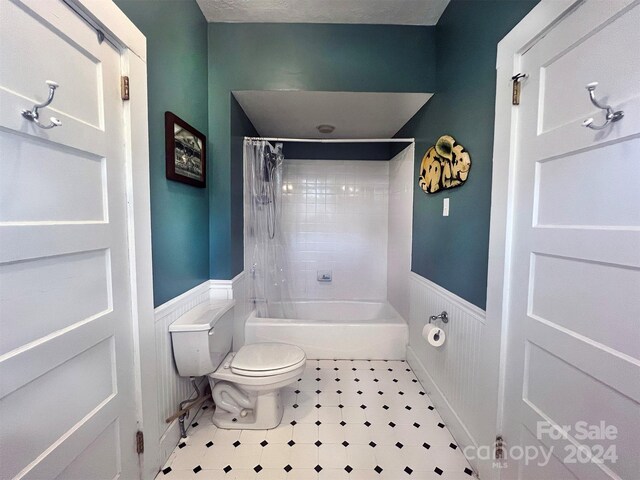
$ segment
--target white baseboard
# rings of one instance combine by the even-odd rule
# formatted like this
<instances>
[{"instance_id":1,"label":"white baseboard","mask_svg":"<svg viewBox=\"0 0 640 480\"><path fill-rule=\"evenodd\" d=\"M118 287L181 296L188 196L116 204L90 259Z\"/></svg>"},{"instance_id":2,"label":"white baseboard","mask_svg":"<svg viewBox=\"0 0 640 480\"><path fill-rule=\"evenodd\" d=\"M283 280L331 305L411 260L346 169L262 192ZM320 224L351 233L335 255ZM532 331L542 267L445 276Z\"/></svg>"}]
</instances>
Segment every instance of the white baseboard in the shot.
<instances>
[{"instance_id":1,"label":"white baseboard","mask_svg":"<svg viewBox=\"0 0 640 480\"><path fill-rule=\"evenodd\" d=\"M436 408L438 412L445 421L449 429L454 437L458 445L465 446L471 445L477 447L477 442L455 410L429 374L427 368L420 360L411 346L407 346L407 361Z\"/></svg>"},{"instance_id":2,"label":"white baseboard","mask_svg":"<svg viewBox=\"0 0 640 480\"><path fill-rule=\"evenodd\" d=\"M159 457L162 461L163 468L168 461L171 454L178 444L180 440L179 424L177 418L168 426L159 441Z\"/></svg>"}]
</instances>

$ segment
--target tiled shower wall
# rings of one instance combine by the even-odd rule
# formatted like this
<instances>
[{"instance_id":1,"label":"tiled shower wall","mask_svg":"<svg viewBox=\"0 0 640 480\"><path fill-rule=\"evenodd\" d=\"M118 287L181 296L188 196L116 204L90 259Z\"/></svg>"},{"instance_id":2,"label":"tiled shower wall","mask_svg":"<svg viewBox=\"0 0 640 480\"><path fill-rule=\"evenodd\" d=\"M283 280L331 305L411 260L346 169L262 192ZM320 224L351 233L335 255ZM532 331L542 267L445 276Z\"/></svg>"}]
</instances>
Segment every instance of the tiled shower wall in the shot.
<instances>
[{"instance_id":1,"label":"tiled shower wall","mask_svg":"<svg viewBox=\"0 0 640 480\"><path fill-rule=\"evenodd\" d=\"M371 300L384 300L387 296L387 254L389 175L389 161L290 160L286 159L284 168L282 226L286 238L293 299ZM317 282L318 271L331 271L332 283Z\"/></svg>"}]
</instances>

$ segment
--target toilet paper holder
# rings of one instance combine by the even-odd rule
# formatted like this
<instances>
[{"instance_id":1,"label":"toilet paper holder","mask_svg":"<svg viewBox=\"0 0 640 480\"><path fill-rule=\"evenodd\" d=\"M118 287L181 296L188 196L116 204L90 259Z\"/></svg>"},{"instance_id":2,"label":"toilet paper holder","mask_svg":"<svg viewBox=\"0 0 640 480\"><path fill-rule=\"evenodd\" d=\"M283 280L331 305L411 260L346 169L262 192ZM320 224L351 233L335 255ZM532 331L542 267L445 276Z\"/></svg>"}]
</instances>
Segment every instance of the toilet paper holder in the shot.
<instances>
[{"instance_id":1,"label":"toilet paper holder","mask_svg":"<svg viewBox=\"0 0 640 480\"><path fill-rule=\"evenodd\" d=\"M442 311L439 315L433 315L429 317L429 323L436 322L434 321L441 320L445 324L449 322L448 315L446 311Z\"/></svg>"}]
</instances>

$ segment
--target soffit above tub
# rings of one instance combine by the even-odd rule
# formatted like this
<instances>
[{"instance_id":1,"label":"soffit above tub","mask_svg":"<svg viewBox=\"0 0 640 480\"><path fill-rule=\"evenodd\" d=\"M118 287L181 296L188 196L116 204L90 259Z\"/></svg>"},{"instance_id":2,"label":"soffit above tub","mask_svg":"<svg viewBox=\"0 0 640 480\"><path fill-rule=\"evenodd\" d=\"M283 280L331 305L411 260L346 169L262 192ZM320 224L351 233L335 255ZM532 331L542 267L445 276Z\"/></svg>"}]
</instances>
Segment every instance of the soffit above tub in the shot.
<instances>
[{"instance_id":1,"label":"soffit above tub","mask_svg":"<svg viewBox=\"0 0 640 480\"><path fill-rule=\"evenodd\" d=\"M318 23L363 24L420 25L435 25L448 4L449 0L196 0L208 22L253 23Z\"/></svg>"},{"instance_id":2,"label":"soffit above tub","mask_svg":"<svg viewBox=\"0 0 640 480\"><path fill-rule=\"evenodd\" d=\"M389 138L394 136L417 112L431 97L432 93L342 92L304 91L234 91L233 94L261 136L270 137L305 138L337 138L342 139L359 138ZM316 126L324 124L336 126L332 134L320 134Z\"/></svg>"}]
</instances>

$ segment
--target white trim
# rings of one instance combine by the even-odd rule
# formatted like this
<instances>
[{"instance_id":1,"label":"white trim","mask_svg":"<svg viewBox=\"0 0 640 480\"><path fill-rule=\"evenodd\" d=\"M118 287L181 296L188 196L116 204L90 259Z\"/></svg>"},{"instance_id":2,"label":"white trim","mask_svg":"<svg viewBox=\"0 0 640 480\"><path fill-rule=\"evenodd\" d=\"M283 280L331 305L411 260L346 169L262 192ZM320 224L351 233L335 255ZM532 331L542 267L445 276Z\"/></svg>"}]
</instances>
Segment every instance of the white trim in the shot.
<instances>
[{"instance_id":1,"label":"white trim","mask_svg":"<svg viewBox=\"0 0 640 480\"><path fill-rule=\"evenodd\" d=\"M515 55L524 53L565 15L571 10L582 4L586 0L541 0L541 2L528 13L498 44L496 62L496 68L511 65L514 60Z\"/></svg>"},{"instance_id":2,"label":"white trim","mask_svg":"<svg viewBox=\"0 0 640 480\"><path fill-rule=\"evenodd\" d=\"M426 287L434 291L439 295L448 301L456 305L461 310L477 318L481 323L486 324L486 314L484 310L469 302L428 279L414 272L410 272L410 277L422 284Z\"/></svg>"},{"instance_id":3,"label":"white trim","mask_svg":"<svg viewBox=\"0 0 640 480\"><path fill-rule=\"evenodd\" d=\"M425 366L421 361L411 346L407 346L407 361L440 415L450 424L450 420L454 419L457 424L454 428L449 424L449 430L456 433L455 439L457 444L463 446L467 446L471 445L477 448L478 443L467 427L464 422L458 415L443 393L433 379Z\"/></svg>"},{"instance_id":4,"label":"white trim","mask_svg":"<svg viewBox=\"0 0 640 480\"><path fill-rule=\"evenodd\" d=\"M109 40L123 48L131 51L146 64L146 38L138 28L133 23L117 6L113 1L97 0L64 0L67 4L90 23L94 26L98 26Z\"/></svg>"},{"instance_id":5,"label":"white trim","mask_svg":"<svg viewBox=\"0 0 640 480\"><path fill-rule=\"evenodd\" d=\"M172 311L179 307L186 301L192 297L197 296L210 290L209 280L204 282L181 294L155 308L154 313L156 320L167 315Z\"/></svg>"},{"instance_id":6,"label":"white trim","mask_svg":"<svg viewBox=\"0 0 640 480\"><path fill-rule=\"evenodd\" d=\"M162 304L155 308L154 315L156 320L167 315L174 310L181 307L187 301L204 293L209 292L209 296L211 300L220 299L224 294L224 298L233 299L233 288L244 276L244 272L242 272L230 280L218 280L214 279L206 280L200 284Z\"/></svg>"},{"instance_id":7,"label":"white trim","mask_svg":"<svg viewBox=\"0 0 640 480\"><path fill-rule=\"evenodd\" d=\"M212 300L217 299L233 299L233 280L215 280L213 279L208 281L208 286L210 294L210 297Z\"/></svg>"},{"instance_id":8,"label":"white trim","mask_svg":"<svg viewBox=\"0 0 640 480\"><path fill-rule=\"evenodd\" d=\"M172 452L180 441L181 435L180 437L179 423L178 419L176 419L170 423L158 441L159 458L164 460L164 461L159 468L162 469L168 464Z\"/></svg>"},{"instance_id":9,"label":"white trim","mask_svg":"<svg viewBox=\"0 0 640 480\"><path fill-rule=\"evenodd\" d=\"M239 282L243 281L245 277L245 272L243 271L238 274L231 280L233 290L235 288ZM234 298L236 297L231 297Z\"/></svg>"},{"instance_id":10,"label":"white trim","mask_svg":"<svg viewBox=\"0 0 640 480\"><path fill-rule=\"evenodd\" d=\"M174 419L166 428L159 440L159 457L162 461L160 468L165 468L173 461L172 454L182 439L180 434L179 419ZM192 411L188 419L186 419L185 425L187 433L189 436L191 426L197 419L201 418L202 404L194 411ZM207 377L202 376L198 383L198 387L202 393L208 382ZM185 379L188 383L189 392L192 393L191 384L189 379ZM167 425L164 421L162 425Z\"/></svg>"},{"instance_id":11,"label":"white trim","mask_svg":"<svg viewBox=\"0 0 640 480\"><path fill-rule=\"evenodd\" d=\"M146 432L147 436L157 438L158 425L154 421L157 417L157 404L156 399L157 381L156 376L142 375L155 365L157 352L155 346L153 288L151 232L148 128L146 65L142 59L129 50L125 50L122 57L123 73L130 77L130 83L137 93L125 104L126 144L130 147L127 157L128 170L129 246L131 269L134 348L136 363L135 373L138 387L137 391L139 428ZM150 478L157 473L158 463L157 452L146 449L141 458L141 470L140 475L142 479Z\"/></svg>"},{"instance_id":12,"label":"white trim","mask_svg":"<svg viewBox=\"0 0 640 480\"><path fill-rule=\"evenodd\" d=\"M100 29L110 42L118 46L121 57L121 73L129 76L133 94L129 102L124 104L126 183L129 261L132 317L132 331L134 343L134 366L136 406L138 427L146 432L145 438L150 439L140 460L140 478L145 480L154 478L158 470L158 445L152 439L158 439L157 407L157 383L155 375L142 375L156 366L152 280L149 163L147 89L146 38L114 3L101 0L65 0L66 4L95 28Z\"/></svg>"},{"instance_id":13,"label":"white trim","mask_svg":"<svg viewBox=\"0 0 640 480\"><path fill-rule=\"evenodd\" d=\"M230 280L220 280L214 279L206 280L200 284L162 304L155 308L154 313L156 321L160 318L166 316L174 310L181 307L187 301L204 293L209 292L209 298L212 300L223 298L233 299L233 288L238 282L244 278L244 272L242 272Z\"/></svg>"},{"instance_id":14,"label":"white trim","mask_svg":"<svg viewBox=\"0 0 640 480\"><path fill-rule=\"evenodd\" d=\"M244 279L244 271L243 271L230 280L220 280L212 279L208 281L209 288L210 292L210 297L212 300L219 299L234 299L234 288L238 283Z\"/></svg>"},{"instance_id":15,"label":"white trim","mask_svg":"<svg viewBox=\"0 0 640 480\"><path fill-rule=\"evenodd\" d=\"M511 105L511 76L518 73L521 55L541 38L568 13L585 1L583 0L542 0L512 31L499 42L496 65L497 75L493 161L490 232L487 289L487 324L492 328L492 336L499 344L498 358L495 363L498 367L498 397L496 435L502 430L506 365L506 356L508 332L508 304L511 266L509 261L511 250L514 167L513 166L516 143L517 106ZM492 341L490 346L493 352L496 346Z\"/></svg>"}]
</instances>

